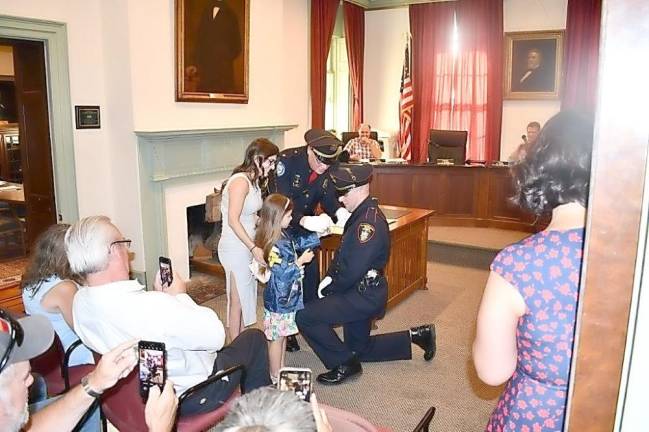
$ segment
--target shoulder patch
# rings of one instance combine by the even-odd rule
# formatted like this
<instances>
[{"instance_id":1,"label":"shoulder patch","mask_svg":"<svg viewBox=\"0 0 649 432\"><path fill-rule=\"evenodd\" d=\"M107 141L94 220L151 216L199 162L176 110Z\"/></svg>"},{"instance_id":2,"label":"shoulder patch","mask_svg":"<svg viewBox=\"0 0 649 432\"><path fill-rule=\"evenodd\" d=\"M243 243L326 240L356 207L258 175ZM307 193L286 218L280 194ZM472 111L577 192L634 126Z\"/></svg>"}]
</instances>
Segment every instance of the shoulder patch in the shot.
<instances>
[{"instance_id":1,"label":"shoulder patch","mask_svg":"<svg viewBox=\"0 0 649 432\"><path fill-rule=\"evenodd\" d=\"M359 226L357 236L358 234L358 239L361 243L365 243L369 241L373 236L375 232L375 230L374 226L368 223L361 223Z\"/></svg>"},{"instance_id":2,"label":"shoulder patch","mask_svg":"<svg viewBox=\"0 0 649 432\"><path fill-rule=\"evenodd\" d=\"M282 176L285 172L285 166L283 162L281 161L279 161L276 166L276 175L278 176Z\"/></svg>"}]
</instances>

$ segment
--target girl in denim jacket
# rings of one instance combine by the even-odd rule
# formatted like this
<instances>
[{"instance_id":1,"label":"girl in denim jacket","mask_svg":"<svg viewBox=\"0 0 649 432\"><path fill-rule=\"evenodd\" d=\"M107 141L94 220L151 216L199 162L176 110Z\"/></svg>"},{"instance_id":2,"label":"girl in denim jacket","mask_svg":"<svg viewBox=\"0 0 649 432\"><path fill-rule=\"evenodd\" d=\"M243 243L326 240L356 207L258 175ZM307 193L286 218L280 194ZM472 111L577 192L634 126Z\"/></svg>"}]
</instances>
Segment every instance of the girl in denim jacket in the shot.
<instances>
[{"instance_id":1,"label":"girl in denim jacket","mask_svg":"<svg viewBox=\"0 0 649 432\"><path fill-rule=\"evenodd\" d=\"M278 375L279 369L283 367L286 337L298 333L295 317L296 312L304 307L302 286L303 266L311 261L314 256L313 248L319 246L320 242L316 233L297 234L297 230L289 228L292 217L292 201L282 194L271 194L265 199L261 210L254 242L263 250L267 266L265 271L271 273L264 291L264 331L269 343L270 374L275 379Z\"/></svg>"}]
</instances>

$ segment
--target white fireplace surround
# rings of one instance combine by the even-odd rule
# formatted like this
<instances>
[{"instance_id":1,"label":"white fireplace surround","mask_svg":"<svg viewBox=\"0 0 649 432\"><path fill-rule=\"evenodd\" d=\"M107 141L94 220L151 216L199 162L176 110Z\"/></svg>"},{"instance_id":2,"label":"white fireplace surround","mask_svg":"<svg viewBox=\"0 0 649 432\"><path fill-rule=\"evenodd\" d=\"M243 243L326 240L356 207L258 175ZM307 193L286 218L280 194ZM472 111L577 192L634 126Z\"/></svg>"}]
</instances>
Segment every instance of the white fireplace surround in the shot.
<instances>
[{"instance_id":1,"label":"white fireplace surround","mask_svg":"<svg viewBox=\"0 0 649 432\"><path fill-rule=\"evenodd\" d=\"M138 151L144 246L145 278L150 288L157 268L157 262L160 255L170 257L175 271L186 280L189 276L189 256L186 208L204 203L206 195L212 191L215 185L220 184L243 159L245 147L255 138L264 137L274 142L280 149L284 148L284 133L297 125L269 126L199 130L147 131L135 132L138 138Z\"/></svg>"}]
</instances>

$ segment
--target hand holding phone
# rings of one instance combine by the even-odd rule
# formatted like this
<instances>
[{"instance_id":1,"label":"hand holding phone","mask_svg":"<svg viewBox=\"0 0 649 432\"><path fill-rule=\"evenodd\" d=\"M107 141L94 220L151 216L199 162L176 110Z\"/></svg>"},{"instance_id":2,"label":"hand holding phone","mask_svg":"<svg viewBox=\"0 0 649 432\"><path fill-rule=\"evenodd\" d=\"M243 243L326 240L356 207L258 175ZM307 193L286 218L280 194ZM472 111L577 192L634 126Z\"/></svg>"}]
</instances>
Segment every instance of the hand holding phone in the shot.
<instances>
[{"instance_id":1,"label":"hand holding phone","mask_svg":"<svg viewBox=\"0 0 649 432\"><path fill-rule=\"evenodd\" d=\"M292 391L301 399L309 402L312 389L311 381L312 371L307 368L300 368L286 367L280 369L277 387L279 390L286 391Z\"/></svg>"},{"instance_id":2,"label":"hand holding phone","mask_svg":"<svg viewBox=\"0 0 649 432\"><path fill-rule=\"evenodd\" d=\"M168 288L172 284L173 280L173 274L171 262L169 258L160 256L159 259L159 269L161 281L163 288Z\"/></svg>"},{"instance_id":3,"label":"hand holding phone","mask_svg":"<svg viewBox=\"0 0 649 432\"><path fill-rule=\"evenodd\" d=\"M148 397L149 389L156 384L162 391L166 380L166 355L165 344L160 342L144 341L139 341L138 346L139 370L139 388L141 396L145 402Z\"/></svg>"}]
</instances>

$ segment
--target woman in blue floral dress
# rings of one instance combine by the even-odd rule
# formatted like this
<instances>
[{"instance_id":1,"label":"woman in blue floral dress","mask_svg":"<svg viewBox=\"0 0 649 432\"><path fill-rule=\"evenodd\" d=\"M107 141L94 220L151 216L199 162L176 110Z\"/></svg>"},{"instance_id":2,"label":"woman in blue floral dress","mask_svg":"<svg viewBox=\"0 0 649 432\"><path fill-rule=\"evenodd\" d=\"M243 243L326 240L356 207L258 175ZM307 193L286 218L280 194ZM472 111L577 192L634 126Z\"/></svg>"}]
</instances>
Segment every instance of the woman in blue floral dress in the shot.
<instances>
[{"instance_id":1,"label":"woman in blue floral dress","mask_svg":"<svg viewBox=\"0 0 649 432\"><path fill-rule=\"evenodd\" d=\"M489 385L507 384L485 429L490 432L501 431L534 432L563 430L571 361L582 259L592 143L592 124L575 113L563 112L549 120L523 160L511 167L519 204L539 215L551 210L553 218L546 229L504 249L494 259L478 313L476 338L473 347L474 364L480 378Z\"/></svg>"},{"instance_id":2,"label":"woman in blue floral dress","mask_svg":"<svg viewBox=\"0 0 649 432\"><path fill-rule=\"evenodd\" d=\"M313 248L321 245L317 233L299 234L289 227L292 217L292 204L289 198L280 194L271 194L264 200L255 238L255 244L262 249L267 263L270 276L264 291L264 331L269 343L270 376L275 380L281 367L283 368L286 338L299 332L294 318L297 311L304 308L302 282L304 274L304 265L310 262L314 256Z\"/></svg>"}]
</instances>

